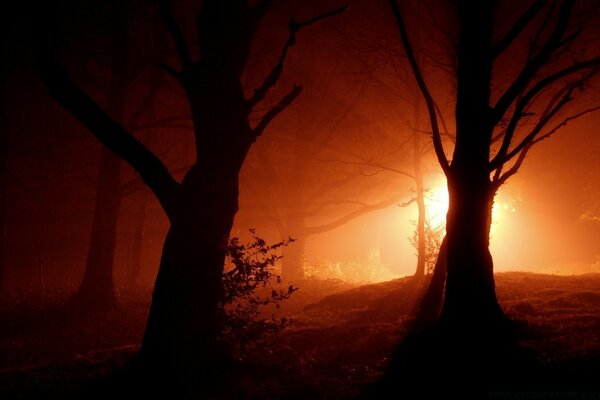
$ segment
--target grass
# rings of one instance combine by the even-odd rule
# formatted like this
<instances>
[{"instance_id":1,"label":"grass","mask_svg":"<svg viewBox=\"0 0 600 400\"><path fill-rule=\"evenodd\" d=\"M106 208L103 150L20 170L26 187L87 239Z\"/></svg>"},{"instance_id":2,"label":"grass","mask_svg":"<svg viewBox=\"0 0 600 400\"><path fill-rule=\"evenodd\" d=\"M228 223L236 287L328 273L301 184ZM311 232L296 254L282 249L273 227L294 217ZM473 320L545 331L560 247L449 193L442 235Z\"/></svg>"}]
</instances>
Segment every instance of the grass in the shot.
<instances>
[{"instance_id":1,"label":"grass","mask_svg":"<svg viewBox=\"0 0 600 400\"><path fill-rule=\"evenodd\" d=\"M297 284L300 289L280 311L295 321L290 327L269 339L240 362L232 383L220 392L219 398L293 399L308 398L339 399L357 397L364 387L381 376L392 353L405 333L417 293L409 277L392 281L354 287L340 282L309 279ZM142 337L150 296L149 291L122 297L117 308L97 319L70 313L56 295L52 306L21 302L6 302L1 305L0 358L0 398L44 398L84 392L90 381L106 376L123 367L135 355ZM522 346L535 352L542 365L550 371L548 389L557 388L556 377L565 376L564 390L576 391L581 382L587 383L586 389L600 390L596 377L600 371L600 274L561 276L513 272L496 274L498 297L507 314L523 328Z\"/></svg>"}]
</instances>

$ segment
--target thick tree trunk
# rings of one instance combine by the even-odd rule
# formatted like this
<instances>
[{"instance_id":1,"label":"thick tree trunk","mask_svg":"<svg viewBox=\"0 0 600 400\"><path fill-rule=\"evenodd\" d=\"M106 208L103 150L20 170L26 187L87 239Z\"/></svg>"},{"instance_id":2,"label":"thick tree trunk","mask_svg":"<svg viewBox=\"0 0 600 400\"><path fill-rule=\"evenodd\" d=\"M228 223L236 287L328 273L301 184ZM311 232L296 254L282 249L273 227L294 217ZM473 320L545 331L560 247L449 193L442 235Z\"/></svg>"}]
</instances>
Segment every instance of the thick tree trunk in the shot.
<instances>
[{"instance_id":1,"label":"thick tree trunk","mask_svg":"<svg viewBox=\"0 0 600 400\"><path fill-rule=\"evenodd\" d=\"M221 356L215 347L219 324L218 304L222 297L222 277L227 240L238 208L238 174L226 174L216 169L199 168L195 166L187 174L177 195L175 210L164 246L145 335L140 353L141 361L160 371L167 371L182 379L184 384L190 383L190 373L199 374L196 379L204 380Z\"/></svg>"},{"instance_id":2,"label":"thick tree trunk","mask_svg":"<svg viewBox=\"0 0 600 400\"><path fill-rule=\"evenodd\" d=\"M447 273L447 240L445 236L440 247L439 253L436 262L431 280L423 296L418 302L415 318L420 327L425 326L435 321L439 316L443 301L445 285Z\"/></svg>"},{"instance_id":3,"label":"thick tree trunk","mask_svg":"<svg viewBox=\"0 0 600 400\"><path fill-rule=\"evenodd\" d=\"M493 15L493 1L471 2L461 1L459 5L460 31L458 50L456 124L457 134L453 160L447 175L449 195L449 210L447 216L448 261L445 300L440 321L458 326L467 325L494 325L505 318L496 298L492 259L489 249L489 210L495 193L489 177L489 153L493 128L490 123L490 86L492 66L491 44Z\"/></svg>"},{"instance_id":4,"label":"thick tree trunk","mask_svg":"<svg viewBox=\"0 0 600 400\"><path fill-rule=\"evenodd\" d=\"M449 179L450 205L447 227L448 253L448 268L444 306L441 318L464 323L473 321L482 322L490 322L498 318L502 313L496 298L493 271L493 263L489 248L488 221L490 193L487 177L482 177L477 185L475 177L468 178L458 177Z\"/></svg>"}]
</instances>

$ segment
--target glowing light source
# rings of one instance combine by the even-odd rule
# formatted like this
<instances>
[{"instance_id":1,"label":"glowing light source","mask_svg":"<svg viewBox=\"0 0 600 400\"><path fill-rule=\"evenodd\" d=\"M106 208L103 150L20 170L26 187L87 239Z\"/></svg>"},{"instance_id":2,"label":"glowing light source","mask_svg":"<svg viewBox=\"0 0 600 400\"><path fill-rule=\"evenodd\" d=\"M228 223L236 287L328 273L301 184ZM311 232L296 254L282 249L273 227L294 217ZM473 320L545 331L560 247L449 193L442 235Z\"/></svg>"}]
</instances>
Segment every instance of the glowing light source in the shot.
<instances>
[{"instance_id":1,"label":"glowing light source","mask_svg":"<svg viewBox=\"0 0 600 400\"><path fill-rule=\"evenodd\" d=\"M441 183L428 190L425 196L425 203L427 218L432 227L438 227L445 224L446 220L446 215L448 210L449 200L448 191L445 182Z\"/></svg>"}]
</instances>

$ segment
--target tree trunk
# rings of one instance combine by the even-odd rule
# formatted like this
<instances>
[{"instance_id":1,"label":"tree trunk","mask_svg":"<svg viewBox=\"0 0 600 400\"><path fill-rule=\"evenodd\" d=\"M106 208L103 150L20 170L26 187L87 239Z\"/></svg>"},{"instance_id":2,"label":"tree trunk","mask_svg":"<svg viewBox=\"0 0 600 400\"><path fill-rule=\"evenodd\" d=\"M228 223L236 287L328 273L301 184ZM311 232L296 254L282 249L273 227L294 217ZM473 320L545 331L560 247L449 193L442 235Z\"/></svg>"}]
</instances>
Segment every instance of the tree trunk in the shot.
<instances>
[{"instance_id":1,"label":"tree trunk","mask_svg":"<svg viewBox=\"0 0 600 400\"><path fill-rule=\"evenodd\" d=\"M116 232L118 216L121 201L120 184L120 159L107 149L103 147L101 151L100 171L97 185L96 204L94 210L89 248L83 280L77 293L72 300L74 305L86 310L93 309L101 310L112 307L115 303L113 275L113 262L116 243Z\"/></svg>"},{"instance_id":2,"label":"tree trunk","mask_svg":"<svg viewBox=\"0 0 600 400\"><path fill-rule=\"evenodd\" d=\"M3 62L0 80L0 100L1 104L0 117L0 129L2 130L0 134L0 296L4 295L6 271L5 248L7 224L6 221L6 181L8 164L7 160L8 154L10 130L6 106L6 76L7 74L6 67Z\"/></svg>"},{"instance_id":3,"label":"tree trunk","mask_svg":"<svg viewBox=\"0 0 600 400\"><path fill-rule=\"evenodd\" d=\"M417 264L415 274L415 278L421 278L425 275L426 243L425 231L426 213L424 194L424 186L421 162L421 153L420 138L418 132L413 132L413 161L414 177L416 185L416 201L418 209L417 232L418 245L417 254Z\"/></svg>"},{"instance_id":4,"label":"tree trunk","mask_svg":"<svg viewBox=\"0 0 600 400\"><path fill-rule=\"evenodd\" d=\"M282 274L286 281L293 282L302 279L304 276L304 258L306 242L306 235L300 231L296 230L290 230L290 234L294 241L287 246L283 246L282 270Z\"/></svg>"},{"instance_id":5,"label":"tree trunk","mask_svg":"<svg viewBox=\"0 0 600 400\"><path fill-rule=\"evenodd\" d=\"M170 371L175 378L180 373L201 373L200 380L208 374L220 355L215 346L219 324L218 304L222 297L222 277L225 254L225 247L238 207L238 174L225 174L217 170L209 170L194 166L184 179L176 200L177 207L164 244L162 256L154 290L148 322L140 353L141 360L160 371ZM186 382L191 376L179 376Z\"/></svg>"},{"instance_id":6,"label":"tree trunk","mask_svg":"<svg viewBox=\"0 0 600 400\"><path fill-rule=\"evenodd\" d=\"M108 149L102 146L96 194L96 202L94 210L89 247L84 275L80 288L72 300L74 306L86 310L104 310L112 307L116 301L114 291L113 273L117 223L122 197L120 177L120 171L121 159ZM127 40L128 26L128 1L113 1L113 18L115 25L112 40L111 80L109 84L106 109L108 114L120 124L123 120L129 54Z\"/></svg>"},{"instance_id":7,"label":"tree trunk","mask_svg":"<svg viewBox=\"0 0 600 400\"><path fill-rule=\"evenodd\" d=\"M491 48L493 1L472 2L459 2L460 33L458 49L456 124L457 133L453 159L447 175L449 195L449 210L447 216L448 261L445 300L440 320L457 326L488 325L492 326L505 318L496 298L492 259L489 249L489 210L494 194L488 171L490 146L493 129L489 122L490 110L490 86L492 66Z\"/></svg>"},{"instance_id":8,"label":"tree trunk","mask_svg":"<svg viewBox=\"0 0 600 400\"><path fill-rule=\"evenodd\" d=\"M446 227L448 246L448 272L444 305L440 321L458 325L492 325L505 318L496 298L492 257L489 250L489 206L493 200L494 192L489 175L489 154L493 128L489 122L490 85L492 68L491 44L493 6L492 2L485 1L480 3L459 2L459 14L461 30L458 48L458 67L457 72L458 86L456 110L456 143L452 164L447 174L449 203ZM481 18L472 18L473 12Z\"/></svg>"},{"instance_id":9,"label":"tree trunk","mask_svg":"<svg viewBox=\"0 0 600 400\"><path fill-rule=\"evenodd\" d=\"M448 273L446 285L446 294L442 317L448 319L456 319L463 322L493 318L497 317L502 312L496 300L492 258L489 249L488 222L489 199L491 195L487 179L480 179L477 185L475 178L456 177L449 180L450 209L448 215L447 231L448 249Z\"/></svg>"},{"instance_id":10,"label":"tree trunk","mask_svg":"<svg viewBox=\"0 0 600 400\"><path fill-rule=\"evenodd\" d=\"M419 301L417 305L416 319L420 326L428 325L436 320L439 316L444 296L444 292L447 273L447 240L444 236L434 268L433 275L424 295Z\"/></svg>"},{"instance_id":11,"label":"tree trunk","mask_svg":"<svg viewBox=\"0 0 600 400\"><path fill-rule=\"evenodd\" d=\"M133 290L136 287L142 267L142 252L145 233L147 210L148 194L146 190L140 190L140 197L137 203L137 211L135 215L132 252L130 268L127 278L127 286L129 290Z\"/></svg>"}]
</instances>

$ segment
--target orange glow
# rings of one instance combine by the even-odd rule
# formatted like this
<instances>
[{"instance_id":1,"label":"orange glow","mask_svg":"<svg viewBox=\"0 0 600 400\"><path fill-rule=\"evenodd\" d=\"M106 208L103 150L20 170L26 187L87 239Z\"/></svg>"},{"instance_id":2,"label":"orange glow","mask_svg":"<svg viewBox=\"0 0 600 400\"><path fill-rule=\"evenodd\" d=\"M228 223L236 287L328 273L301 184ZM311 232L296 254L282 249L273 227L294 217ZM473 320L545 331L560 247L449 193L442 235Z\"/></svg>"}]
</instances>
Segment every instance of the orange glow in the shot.
<instances>
[{"instance_id":1,"label":"orange glow","mask_svg":"<svg viewBox=\"0 0 600 400\"><path fill-rule=\"evenodd\" d=\"M449 203L449 197L446 182L444 180L427 191L425 195L425 203L427 219L432 227L436 228L445 224Z\"/></svg>"}]
</instances>

